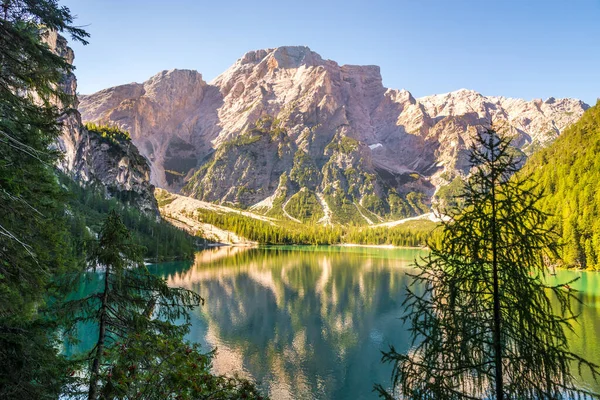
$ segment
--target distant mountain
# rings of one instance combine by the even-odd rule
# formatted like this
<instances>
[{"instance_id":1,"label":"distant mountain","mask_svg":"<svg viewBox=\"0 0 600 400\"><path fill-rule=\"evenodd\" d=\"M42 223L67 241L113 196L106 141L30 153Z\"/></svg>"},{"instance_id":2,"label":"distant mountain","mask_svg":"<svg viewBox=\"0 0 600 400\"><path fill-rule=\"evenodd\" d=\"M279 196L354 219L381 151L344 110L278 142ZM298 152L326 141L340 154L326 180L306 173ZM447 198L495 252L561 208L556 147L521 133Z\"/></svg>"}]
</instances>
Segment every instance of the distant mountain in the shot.
<instances>
[{"instance_id":1,"label":"distant mountain","mask_svg":"<svg viewBox=\"0 0 600 400\"><path fill-rule=\"evenodd\" d=\"M548 224L555 226L563 246L559 249L566 265L587 268L600 268L600 102L597 105L587 110L579 121L567 128L561 136L548 147L537 152L528 161L521 171L530 175L546 191L546 196L541 201L540 205L543 210L552 215Z\"/></svg>"},{"instance_id":2,"label":"distant mountain","mask_svg":"<svg viewBox=\"0 0 600 400\"><path fill-rule=\"evenodd\" d=\"M213 81L207 84L198 72L185 70L163 71L142 84L135 83L111 88L81 98L80 109L83 120L117 125L130 132L141 154L150 159L152 183L208 201L252 208L265 213L303 221L371 223L418 214L427 210L436 189L449 184L458 176L468 174L467 150L477 131L489 127L492 122L504 121L517 146L527 154L546 145L557 137L565 127L579 119L588 106L581 101L572 99L525 100L483 96L475 91L463 90L416 99L406 90L385 89L379 67L342 65L326 60L306 47L281 47L249 52Z\"/></svg>"}]
</instances>

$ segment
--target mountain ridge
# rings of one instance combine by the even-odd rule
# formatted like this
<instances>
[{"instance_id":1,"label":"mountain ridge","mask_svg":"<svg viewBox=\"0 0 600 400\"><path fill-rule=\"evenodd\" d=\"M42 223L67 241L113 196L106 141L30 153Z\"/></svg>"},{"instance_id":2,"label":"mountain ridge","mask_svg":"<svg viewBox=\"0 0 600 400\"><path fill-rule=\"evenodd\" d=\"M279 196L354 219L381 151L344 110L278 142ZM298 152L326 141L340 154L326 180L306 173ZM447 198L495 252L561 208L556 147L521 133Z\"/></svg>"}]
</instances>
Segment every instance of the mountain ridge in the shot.
<instances>
[{"instance_id":1,"label":"mountain ridge","mask_svg":"<svg viewBox=\"0 0 600 400\"><path fill-rule=\"evenodd\" d=\"M281 204L305 187L310 191L301 198L316 212L315 201L325 196L337 222L364 221L360 207L384 219L413 216L431 205L431 198L437 189L468 173L468 149L477 131L488 128L492 122L502 121L517 147L529 154L553 141L565 127L576 121L589 106L579 100L550 98L528 101L497 96L487 96L465 89L443 94L415 98L409 91L384 88L379 66L342 65L325 59L305 46L284 46L279 48L249 51L208 84L197 71L176 69L158 73L142 84L126 84L81 97L80 109L83 120L116 125L132 133L132 140L150 162L152 182L158 186L205 200L245 208L261 202L283 191L282 178L286 183L286 198L278 202L278 210L268 212L282 213ZM306 172L315 178L308 186L292 177L292 169L297 179ZM403 210L400 214L392 215L395 209ZM303 159L301 166L294 160Z\"/></svg>"}]
</instances>

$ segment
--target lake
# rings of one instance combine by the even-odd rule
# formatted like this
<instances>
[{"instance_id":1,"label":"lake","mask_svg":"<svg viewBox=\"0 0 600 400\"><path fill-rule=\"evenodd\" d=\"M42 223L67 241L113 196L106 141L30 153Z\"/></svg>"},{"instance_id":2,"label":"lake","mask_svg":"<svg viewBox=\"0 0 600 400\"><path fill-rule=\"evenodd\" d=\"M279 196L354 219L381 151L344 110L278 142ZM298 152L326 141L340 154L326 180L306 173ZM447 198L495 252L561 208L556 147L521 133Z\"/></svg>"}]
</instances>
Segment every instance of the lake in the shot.
<instances>
[{"instance_id":1,"label":"lake","mask_svg":"<svg viewBox=\"0 0 600 400\"><path fill-rule=\"evenodd\" d=\"M411 281L407 273L413 270L414 259L426 253L422 250L324 246L320 247L280 246L260 248L226 247L199 252L194 262L165 263L150 266L152 271L165 277L170 285L194 290L205 298L206 303L191 314L192 326L189 339L202 345L205 350L218 349L213 365L216 373L236 374L255 380L265 393L276 399L377 399L372 390L374 382L389 386L391 366L380 363L382 351L393 344L400 353L409 348L409 334L399 318L403 313L401 305L406 293L405 287ZM600 364L600 273L561 270L557 273L560 281L580 277L573 287L581 291L578 296L582 302L575 307L581 313L580 322L569 335L572 350ZM600 391L600 384L589 385Z\"/></svg>"}]
</instances>

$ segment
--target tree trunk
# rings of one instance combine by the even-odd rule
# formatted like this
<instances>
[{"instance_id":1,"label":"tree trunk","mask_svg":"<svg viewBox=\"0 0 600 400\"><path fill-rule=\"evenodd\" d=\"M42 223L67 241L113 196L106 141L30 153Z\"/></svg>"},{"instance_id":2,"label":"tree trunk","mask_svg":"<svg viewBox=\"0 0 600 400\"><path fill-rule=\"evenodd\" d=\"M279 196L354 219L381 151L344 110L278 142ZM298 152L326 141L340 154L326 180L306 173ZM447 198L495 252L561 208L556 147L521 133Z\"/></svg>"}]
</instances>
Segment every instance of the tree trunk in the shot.
<instances>
[{"instance_id":1,"label":"tree trunk","mask_svg":"<svg viewBox=\"0 0 600 400\"><path fill-rule=\"evenodd\" d=\"M504 400L503 385L502 356L501 333L501 322L500 305L499 286L498 271L497 248L498 236L497 227L496 196L495 190L497 175L494 164L496 150L493 142L494 136L490 136L490 147L492 151L491 192L492 219L491 223L492 243L492 257L493 279L493 340L495 364L495 384L496 400Z\"/></svg>"},{"instance_id":2,"label":"tree trunk","mask_svg":"<svg viewBox=\"0 0 600 400\"><path fill-rule=\"evenodd\" d=\"M102 294L99 325L99 334L96 349L96 353L92 362L91 373L88 397L88 400L96 400L98 395L98 390L99 370L103 355L106 335L107 305L109 289L109 266L106 266L105 276L104 291Z\"/></svg>"}]
</instances>

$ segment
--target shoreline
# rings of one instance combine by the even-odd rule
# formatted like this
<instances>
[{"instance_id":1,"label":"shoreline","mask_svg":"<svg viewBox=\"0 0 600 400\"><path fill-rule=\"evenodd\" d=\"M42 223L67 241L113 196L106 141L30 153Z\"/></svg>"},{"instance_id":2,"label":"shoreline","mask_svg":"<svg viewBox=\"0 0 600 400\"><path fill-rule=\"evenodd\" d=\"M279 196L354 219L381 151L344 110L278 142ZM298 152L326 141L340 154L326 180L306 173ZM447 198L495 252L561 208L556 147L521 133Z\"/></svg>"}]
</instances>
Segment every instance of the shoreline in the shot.
<instances>
[{"instance_id":1,"label":"shoreline","mask_svg":"<svg viewBox=\"0 0 600 400\"><path fill-rule=\"evenodd\" d=\"M425 250L428 248L424 247L402 246L397 246L389 244L377 245L362 244L350 243L343 243L341 244L330 245L328 246L350 247L363 247L368 248L391 249L420 249Z\"/></svg>"}]
</instances>

